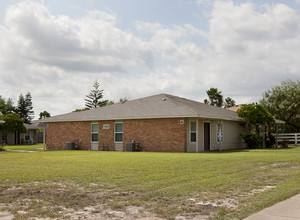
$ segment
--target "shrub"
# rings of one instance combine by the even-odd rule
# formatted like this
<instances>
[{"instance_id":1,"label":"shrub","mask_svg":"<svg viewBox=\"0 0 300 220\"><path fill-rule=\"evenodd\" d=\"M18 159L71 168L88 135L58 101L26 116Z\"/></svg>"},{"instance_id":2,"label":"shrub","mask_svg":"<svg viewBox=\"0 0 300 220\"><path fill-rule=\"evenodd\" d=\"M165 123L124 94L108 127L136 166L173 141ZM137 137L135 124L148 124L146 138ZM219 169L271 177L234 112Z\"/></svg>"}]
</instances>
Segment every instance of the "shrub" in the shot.
<instances>
[{"instance_id":1,"label":"shrub","mask_svg":"<svg viewBox=\"0 0 300 220\"><path fill-rule=\"evenodd\" d=\"M257 148L259 147L260 143L261 142L263 141L263 137L257 134L253 133L242 133L242 135L241 135L248 147L248 148L252 149Z\"/></svg>"},{"instance_id":2,"label":"shrub","mask_svg":"<svg viewBox=\"0 0 300 220\"><path fill-rule=\"evenodd\" d=\"M284 148L288 148L288 145L289 141L287 140L285 140L281 142L281 147Z\"/></svg>"},{"instance_id":3,"label":"shrub","mask_svg":"<svg viewBox=\"0 0 300 220\"><path fill-rule=\"evenodd\" d=\"M274 145L276 144L276 138L272 135L270 134L266 141L266 148L270 148L275 146Z\"/></svg>"}]
</instances>

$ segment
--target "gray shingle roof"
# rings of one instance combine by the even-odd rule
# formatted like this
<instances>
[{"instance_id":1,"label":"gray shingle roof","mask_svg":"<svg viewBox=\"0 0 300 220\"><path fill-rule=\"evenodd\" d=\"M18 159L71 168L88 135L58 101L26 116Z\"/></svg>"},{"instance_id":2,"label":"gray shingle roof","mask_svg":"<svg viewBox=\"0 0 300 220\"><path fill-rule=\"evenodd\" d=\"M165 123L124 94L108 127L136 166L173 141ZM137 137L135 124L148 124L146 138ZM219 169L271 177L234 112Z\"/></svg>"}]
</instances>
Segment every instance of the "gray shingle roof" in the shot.
<instances>
[{"instance_id":1,"label":"gray shingle roof","mask_svg":"<svg viewBox=\"0 0 300 220\"><path fill-rule=\"evenodd\" d=\"M44 127L38 125L39 123L40 122L36 121L32 124L23 123L25 124L23 125L27 128L26 129L38 130Z\"/></svg>"},{"instance_id":2,"label":"gray shingle roof","mask_svg":"<svg viewBox=\"0 0 300 220\"><path fill-rule=\"evenodd\" d=\"M98 108L90 110L59 115L41 120L39 122L52 122L75 121L85 121L108 120L142 119L151 118L179 118L194 117L214 119L235 120L233 121L241 120L236 114L235 112L225 109L209 105L195 101L167 94L159 94L157 95L151 96L134 100L128 101L124 103L116 104Z\"/></svg>"}]
</instances>

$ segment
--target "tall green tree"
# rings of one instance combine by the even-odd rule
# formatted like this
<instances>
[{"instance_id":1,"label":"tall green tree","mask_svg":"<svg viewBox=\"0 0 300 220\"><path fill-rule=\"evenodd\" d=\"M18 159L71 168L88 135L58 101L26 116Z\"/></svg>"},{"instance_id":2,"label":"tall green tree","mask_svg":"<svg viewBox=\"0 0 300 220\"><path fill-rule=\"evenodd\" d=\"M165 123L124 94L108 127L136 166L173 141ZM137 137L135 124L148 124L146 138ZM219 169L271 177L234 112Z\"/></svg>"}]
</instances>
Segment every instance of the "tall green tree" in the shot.
<instances>
[{"instance_id":1,"label":"tall green tree","mask_svg":"<svg viewBox=\"0 0 300 220\"><path fill-rule=\"evenodd\" d=\"M233 98L227 97L225 100L224 108L228 108L236 105L236 104L235 100L231 99Z\"/></svg>"},{"instance_id":2,"label":"tall green tree","mask_svg":"<svg viewBox=\"0 0 300 220\"><path fill-rule=\"evenodd\" d=\"M5 114L14 113L16 110L14 106L14 104L11 98L8 98L7 100L0 95L0 114Z\"/></svg>"},{"instance_id":3,"label":"tall green tree","mask_svg":"<svg viewBox=\"0 0 300 220\"><path fill-rule=\"evenodd\" d=\"M21 93L18 101L17 112L20 116L24 122L24 123L28 123L31 124L34 117L34 113L32 103L32 98L30 92L28 92L25 96L25 98Z\"/></svg>"},{"instance_id":4,"label":"tall green tree","mask_svg":"<svg viewBox=\"0 0 300 220\"><path fill-rule=\"evenodd\" d=\"M32 123L34 118L34 114L32 101L32 97L29 91L25 96L25 101L27 109L28 115L28 120L27 118L28 123Z\"/></svg>"},{"instance_id":5,"label":"tall green tree","mask_svg":"<svg viewBox=\"0 0 300 220\"><path fill-rule=\"evenodd\" d=\"M27 114L26 110L26 106L25 99L22 93L19 96L17 108L17 112L23 120L23 122L25 117L26 119L26 114Z\"/></svg>"},{"instance_id":6,"label":"tall green tree","mask_svg":"<svg viewBox=\"0 0 300 220\"><path fill-rule=\"evenodd\" d=\"M204 102L205 104L214 105L212 106L222 107L223 105L223 96L221 91L217 91L219 90L216 88L210 88L210 89L206 91L207 95L208 95L208 99L205 99Z\"/></svg>"},{"instance_id":7,"label":"tall green tree","mask_svg":"<svg viewBox=\"0 0 300 220\"><path fill-rule=\"evenodd\" d=\"M109 100L102 100L103 96L103 90L100 90L99 88L99 84L97 80L96 80L93 85L94 89L93 88L89 94L90 95L86 95L85 103L85 107L89 109L91 109L99 107L106 106L108 101Z\"/></svg>"},{"instance_id":8,"label":"tall green tree","mask_svg":"<svg viewBox=\"0 0 300 220\"><path fill-rule=\"evenodd\" d=\"M286 122L286 132L300 132L300 81L293 81L290 80L281 82L281 84L276 86L271 89L266 91L263 95L262 99L260 101L261 104L278 119L282 120Z\"/></svg>"},{"instance_id":9,"label":"tall green tree","mask_svg":"<svg viewBox=\"0 0 300 220\"><path fill-rule=\"evenodd\" d=\"M50 113L46 111L42 111L44 112L40 112L39 117L39 119L43 119L46 118L51 117Z\"/></svg>"}]
</instances>

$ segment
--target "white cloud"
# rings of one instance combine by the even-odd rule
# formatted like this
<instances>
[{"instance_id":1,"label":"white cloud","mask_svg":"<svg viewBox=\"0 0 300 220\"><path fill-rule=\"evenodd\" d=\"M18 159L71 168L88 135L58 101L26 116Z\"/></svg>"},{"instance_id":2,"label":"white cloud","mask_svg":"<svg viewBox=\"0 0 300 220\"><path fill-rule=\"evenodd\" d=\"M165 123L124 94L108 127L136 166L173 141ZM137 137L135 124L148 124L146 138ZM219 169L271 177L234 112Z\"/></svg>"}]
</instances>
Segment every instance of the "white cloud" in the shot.
<instances>
[{"instance_id":1,"label":"white cloud","mask_svg":"<svg viewBox=\"0 0 300 220\"><path fill-rule=\"evenodd\" d=\"M32 92L35 113L46 110L53 114L64 113L84 106L84 98L91 88L93 81L97 78L104 91L104 97L108 99L117 99L121 97L136 98L159 93L169 93L202 101L206 96L205 91L211 87L216 87L222 91L224 96L230 96L238 102L256 101L264 91L286 79L299 79L300 67L300 30L299 23L300 15L293 9L283 4L274 4L256 5L252 3L235 4L231 1L216 1L209 16L209 31L205 32L197 26L189 24L168 26L160 23L136 22L137 33L118 27L118 18L116 14L100 11L88 11L83 17L73 18L63 15L53 15L44 4L27 1L10 6L6 12L4 24L0 28L0 85L0 95L13 98L16 103L19 93ZM200 5L207 1L198 1Z\"/></svg>"},{"instance_id":2,"label":"white cloud","mask_svg":"<svg viewBox=\"0 0 300 220\"><path fill-rule=\"evenodd\" d=\"M85 70L97 72L110 71L120 71L127 65L147 64L151 63L151 53L144 47L144 43L130 33L122 31L114 27L116 20L114 16L104 12L99 12L93 11L88 13L87 16L77 20L73 20L66 16L53 16L45 6L34 2L23 2L8 8L5 23L6 27L9 27L12 35L17 36L21 36L23 44L21 45L23 50L30 52L27 57L34 61L57 67L74 71L80 71Z\"/></svg>"},{"instance_id":3,"label":"white cloud","mask_svg":"<svg viewBox=\"0 0 300 220\"><path fill-rule=\"evenodd\" d=\"M122 31L116 27L116 17L109 13L98 11L90 11L83 17L76 19L63 15L54 16L43 4L31 1L25 1L23 2L9 6L6 11L4 25L0 26L0 82L6 86L0 89L1 95L9 97L13 97L16 103L18 95L22 92L32 91L33 98L39 102L43 99L44 93L40 90L45 90L46 94L52 92L54 97L58 100L65 96L66 101L61 109L65 109L67 105L74 105L72 98L73 95L80 95L84 100L84 96L80 90L82 89L86 90L101 73L111 72L122 73L129 67L141 65L152 66L152 53L143 41L127 31ZM62 112L53 106L50 111ZM7 92L5 88L9 88Z\"/></svg>"},{"instance_id":4,"label":"white cloud","mask_svg":"<svg viewBox=\"0 0 300 220\"><path fill-rule=\"evenodd\" d=\"M294 10L283 4L264 5L260 10L256 9L255 5L248 3L234 6L233 2L225 2L217 1L215 5L210 22L210 37L212 45L216 48L216 52L222 55L224 59L228 58L228 63L233 59L238 61L237 65L243 69L238 70L242 76L253 74L260 79L268 79L271 81L282 79L284 74L294 77L299 77L300 63L295 61L299 59L300 41L300 16ZM251 69L259 72L250 72Z\"/></svg>"},{"instance_id":5,"label":"white cloud","mask_svg":"<svg viewBox=\"0 0 300 220\"><path fill-rule=\"evenodd\" d=\"M200 8L206 8L212 5L214 1L210 0L196 0L195 2L197 7Z\"/></svg>"},{"instance_id":6,"label":"white cloud","mask_svg":"<svg viewBox=\"0 0 300 220\"><path fill-rule=\"evenodd\" d=\"M265 45L265 49L268 46L274 47L273 43L277 41L281 42L286 40L293 39L299 35L299 16L294 10L283 4L271 5L265 5L262 13L255 10L255 6L251 3L247 3L240 5L234 5L233 2L223 2L217 1L215 5L210 22L211 32L211 41L219 53L220 52L237 53L244 52L246 53L259 48L251 47Z\"/></svg>"},{"instance_id":7,"label":"white cloud","mask_svg":"<svg viewBox=\"0 0 300 220\"><path fill-rule=\"evenodd\" d=\"M201 59L204 54L203 49L189 39L193 37L207 39L207 33L196 28L189 24L184 25L180 26L178 25L174 25L171 27L161 25L157 23L153 24L144 22L137 22L136 26L138 31L150 33L153 35L148 43L150 48L151 48L161 55L165 60L176 62L193 62L197 60Z\"/></svg>"},{"instance_id":8,"label":"white cloud","mask_svg":"<svg viewBox=\"0 0 300 220\"><path fill-rule=\"evenodd\" d=\"M209 33L205 33L197 28L192 27L193 31L185 26L164 26L157 23L152 25L148 23L137 23L140 31L145 30L153 33L149 43L164 60L174 62L163 74L156 70L151 75L157 82L158 90L162 88L200 100L206 95L205 91L210 87L217 87L223 91L224 96L230 96L241 102L257 101L264 91L286 79L299 79L300 66L299 59L300 41L299 14L293 9L283 4L275 4L258 6L251 3L235 4L231 1L218 1L214 4L209 23ZM209 39L212 49L200 43L201 39ZM192 36L196 41L191 40ZM158 81L164 79L162 83Z\"/></svg>"}]
</instances>

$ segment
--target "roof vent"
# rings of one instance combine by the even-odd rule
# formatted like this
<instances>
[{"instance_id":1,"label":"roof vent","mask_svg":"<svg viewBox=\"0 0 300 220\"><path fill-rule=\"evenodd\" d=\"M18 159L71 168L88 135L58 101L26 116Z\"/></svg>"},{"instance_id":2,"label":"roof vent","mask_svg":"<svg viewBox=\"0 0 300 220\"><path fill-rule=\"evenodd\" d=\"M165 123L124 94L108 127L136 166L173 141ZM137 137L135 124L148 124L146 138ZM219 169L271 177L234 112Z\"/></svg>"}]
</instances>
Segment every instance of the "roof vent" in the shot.
<instances>
[{"instance_id":1,"label":"roof vent","mask_svg":"<svg viewBox=\"0 0 300 220\"><path fill-rule=\"evenodd\" d=\"M166 98L163 98L162 101L166 101Z\"/></svg>"}]
</instances>

